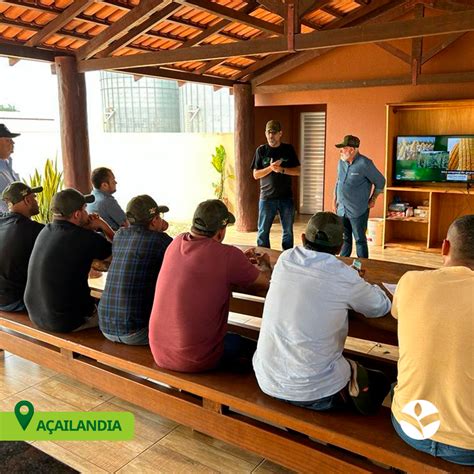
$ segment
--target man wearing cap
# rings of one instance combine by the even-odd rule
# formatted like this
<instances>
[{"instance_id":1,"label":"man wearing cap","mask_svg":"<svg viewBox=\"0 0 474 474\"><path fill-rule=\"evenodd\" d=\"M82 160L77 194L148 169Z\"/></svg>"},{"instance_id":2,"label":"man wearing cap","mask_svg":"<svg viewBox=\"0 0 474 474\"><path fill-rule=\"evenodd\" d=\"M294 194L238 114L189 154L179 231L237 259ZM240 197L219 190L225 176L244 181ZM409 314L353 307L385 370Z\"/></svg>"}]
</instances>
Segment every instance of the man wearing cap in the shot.
<instances>
[{"instance_id":1,"label":"man wearing cap","mask_svg":"<svg viewBox=\"0 0 474 474\"><path fill-rule=\"evenodd\" d=\"M344 243L341 250L341 256L349 257L352 252L352 235L354 235L356 245L357 257L368 258L368 250L366 234L370 208L374 207L377 197L383 192L386 181L384 177L369 158L359 153L360 140L356 136L346 135L341 143L335 145L340 151L340 160L338 166L338 172L334 195L334 209L337 214L342 217L344 228Z\"/></svg>"},{"instance_id":2,"label":"man wearing cap","mask_svg":"<svg viewBox=\"0 0 474 474\"><path fill-rule=\"evenodd\" d=\"M390 301L382 289L363 280L355 270L335 257L343 243L343 225L340 217L331 212L319 212L311 217L302 236L302 245L281 254L274 268L270 286L265 302L261 328L253 364L259 386L268 395L314 410L327 410L344 403L354 404L361 413L369 413L381 404L390 387L383 373L368 370L346 360L342 355L348 331L348 310L354 310L370 318L385 316L390 310ZM356 384L366 399L352 399L357 395Z\"/></svg>"},{"instance_id":3,"label":"man wearing cap","mask_svg":"<svg viewBox=\"0 0 474 474\"><path fill-rule=\"evenodd\" d=\"M252 166L254 179L260 180L260 191L257 246L270 248L269 233L275 217L279 213L283 231L282 240L283 251L293 247L293 234L294 208L291 176L300 176L300 164L292 144L281 143L282 132L281 125L277 120L270 120L266 125L265 133L268 143L258 147L253 158Z\"/></svg>"},{"instance_id":4,"label":"man wearing cap","mask_svg":"<svg viewBox=\"0 0 474 474\"><path fill-rule=\"evenodd\" d=\"M11 155L14 150L14 143L13 139L21 134L17 133L12 133L4 124L0 124L0 194L11 183L20 179L18 175L13 171ZM7 204L4 201L0 200L0 212L8 212Z\"/></svg>"},{"instance_id":5,"label":"man wearing cap","mask_svg":"<svg viewBox=\"0 0 474 474\"><path fill-rule=\"evenodd\" d=\"M156 363L161 367L182 372L200 372L216 368L222 364L233 364L246 357L248 363L255 347L254 343L236 334L226 334L229 305L232 287L253 287L265 289L268 285L270 270L268 255L257 256L257 267L252 264L244 253L235 247L223 244L227 226L235 222L235 218L228 210L224 203L218 200L208 200L199 204L194 214L191 232L182 234L176 237L167 249L157 283L149 329L150 346Z\"/></svg>"},{"instance_id":6,"label":"man wearing cap","mask_svg":"<svg viewBox=\"0 0 474 474\"><path fill-rule=\"evenodd\" d=\"M44 225L32 220L32 216L39 214L39 209L35 194L43 191L42 187L31 188L24 183L16 181L7 186L2 193L2 199L8 204L9 212L0 214L0 309L6 311L22 311L26 309L23 298L27 280L27 272L29 259L36 239Z\"/></svg>"},{"instance_id":7,"label":"man wearing cap","mask_svg":"<svg viewBox=\"0 0 474 474\"><path fill-rule=\"evenodd\" d=\"M169 223L163 218L163 213L170 211L167 206L159 206L151 196L141 195L133 198L127 205L127 218L132 226L120 228L115 235L112 248L112 261L108 271L106 285L98 306L99 324L101 330L106 338L113 341L133 345L148 345L148 327L156 283L162 264L165 251L173 240L166 232Z\"/></svg>"},{"instance_id":8,"label":"man wearing cap","mask_svg":"<svg viewBox=\"0 0 474 474\"><path fill-rule=\"evenodd\" d=\"M117 182L113 173L109 168L101 167L93 170L91 177L93 188L92 193L95 198L94 202L87 205L87 211L90 213L96 213L109 224L112 229L116 232L121 226L128 227L129 223L124 212L113 195L116 191L117 187Z\"/></svg>"},{"instance_id":9,"label":"man wearing cap","mask_svg":"<svg viewBox=\"0 0 474 474\"><path fill-rule=\"evenodd\" d=\"M114 233L106 222L96 215L89 215L86 210L86 204L92 202L94 198L92 195L84 195L72 188L67 188L54 195L51 206L54 217L53 222L46 225L36 240L30 260L25 297L25 303L31 320L39 327L49 331L65 333L98 325L95 303L90 294L88 283L88 275L93 259L103 260L111 256L111 243L96 231L100 230L112 241Z\"/></svg>"}]
</instances>

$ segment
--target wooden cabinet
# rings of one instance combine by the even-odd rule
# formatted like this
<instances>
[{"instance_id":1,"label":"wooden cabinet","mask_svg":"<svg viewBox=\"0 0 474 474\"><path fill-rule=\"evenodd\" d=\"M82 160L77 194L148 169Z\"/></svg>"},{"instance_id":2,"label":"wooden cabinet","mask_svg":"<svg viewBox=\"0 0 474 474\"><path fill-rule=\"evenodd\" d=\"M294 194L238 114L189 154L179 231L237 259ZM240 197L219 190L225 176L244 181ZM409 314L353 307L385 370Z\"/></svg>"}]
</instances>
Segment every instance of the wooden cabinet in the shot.
<instances>
[{"instance_id":1,"label":"wooden cabinet","mask_svg":"<svg viewBox=\"0 0 474 474\"><path fill-rule=\"evenodd\" d=\"M385 174L388 183L385 192L383 242L384 247L402 247L408 249L433 251L438 252L449 227L453 220L463 215L474 214L474 190L464 183L447 185L443 183L420 183L416 185L406 186L398 184L393 179L395 137L399 135L453 135L474 134L474 100L457 101L417 102L387 105L386 165ZM388 216L388 206L396 196L416 207L422 205L429 207L427 218L401 218L393 219Z\"/></svg>"}]
</instances>

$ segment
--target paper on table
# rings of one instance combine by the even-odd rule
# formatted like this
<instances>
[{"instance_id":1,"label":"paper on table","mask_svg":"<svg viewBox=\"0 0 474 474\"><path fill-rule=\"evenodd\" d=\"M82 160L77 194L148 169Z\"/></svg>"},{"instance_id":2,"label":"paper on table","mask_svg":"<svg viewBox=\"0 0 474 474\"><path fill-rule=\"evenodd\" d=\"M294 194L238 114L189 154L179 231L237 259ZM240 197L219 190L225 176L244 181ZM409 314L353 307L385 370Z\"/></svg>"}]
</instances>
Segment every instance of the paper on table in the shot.
<instances>
[{"instance_id":1,"label":"paper on table","mask_svg":"<svg viewBox=\"0 0 474 474\"><path fill-rule=\"evenodd\" d=\"M390 292L392 296L394 295L397 285L398 284L393 284L382 282L383 286Z\"/></svg>"}]
</instances>

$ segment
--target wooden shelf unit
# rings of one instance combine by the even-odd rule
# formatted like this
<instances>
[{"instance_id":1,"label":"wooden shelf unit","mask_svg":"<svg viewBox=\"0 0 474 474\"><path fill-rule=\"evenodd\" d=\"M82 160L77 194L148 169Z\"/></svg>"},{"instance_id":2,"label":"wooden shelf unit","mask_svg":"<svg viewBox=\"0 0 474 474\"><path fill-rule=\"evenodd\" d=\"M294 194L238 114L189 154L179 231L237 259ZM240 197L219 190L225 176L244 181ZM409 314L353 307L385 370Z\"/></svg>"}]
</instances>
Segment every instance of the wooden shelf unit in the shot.
<instances>
[{"instance_id":1,"label":"wooden shelf unit","mask_svg":"<svg viewBox=\"0 0 474 474\"><path fill-rule=\"evenodd\" d=\"M385 191L384 210L383 247L400 247L413 250L438 251L452 221L458 217L468 214L474 214L474 190L469 190L467 184L459 183L430 183L406 186L395 183L393 170L395 147L395 137L399 135L464 135L474 134L474 100L455 101L415 102L400 104L388 104L386 112L387 127L386 138L386 159L385 174L387 181L387 186ZM388 218L388 206L396 195L403 201L409 202L413 207L429 205L428 217L426 221Z\"/></svg>"}]
</instances>

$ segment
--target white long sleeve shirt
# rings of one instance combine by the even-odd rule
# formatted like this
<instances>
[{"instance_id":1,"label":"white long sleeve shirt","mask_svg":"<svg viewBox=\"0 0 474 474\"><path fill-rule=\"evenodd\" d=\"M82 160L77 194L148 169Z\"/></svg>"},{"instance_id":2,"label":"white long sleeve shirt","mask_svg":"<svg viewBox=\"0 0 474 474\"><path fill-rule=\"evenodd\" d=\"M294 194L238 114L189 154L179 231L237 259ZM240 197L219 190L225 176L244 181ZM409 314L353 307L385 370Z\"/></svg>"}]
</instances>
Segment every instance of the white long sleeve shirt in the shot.
<instances>
[{"instance_id":1,"label":"white long sleeve shirt","mask_svg":"<svg viewBox=\"0 0 474 474\"><path fill-rule=\"evenodd\" d=\"M256 352L253 359L253 365L259 385L263 392L274 397L292 401L314 401L335 394L349 382L350 368L342 353L348 332L348 310L352 309L369 317L381 317L389 312L391 305L390 301L382 289L363 280L357 272L332 255L296 247L282 253L274 269L265 303L261 329Z\"/></svg>"}]
</instances>

